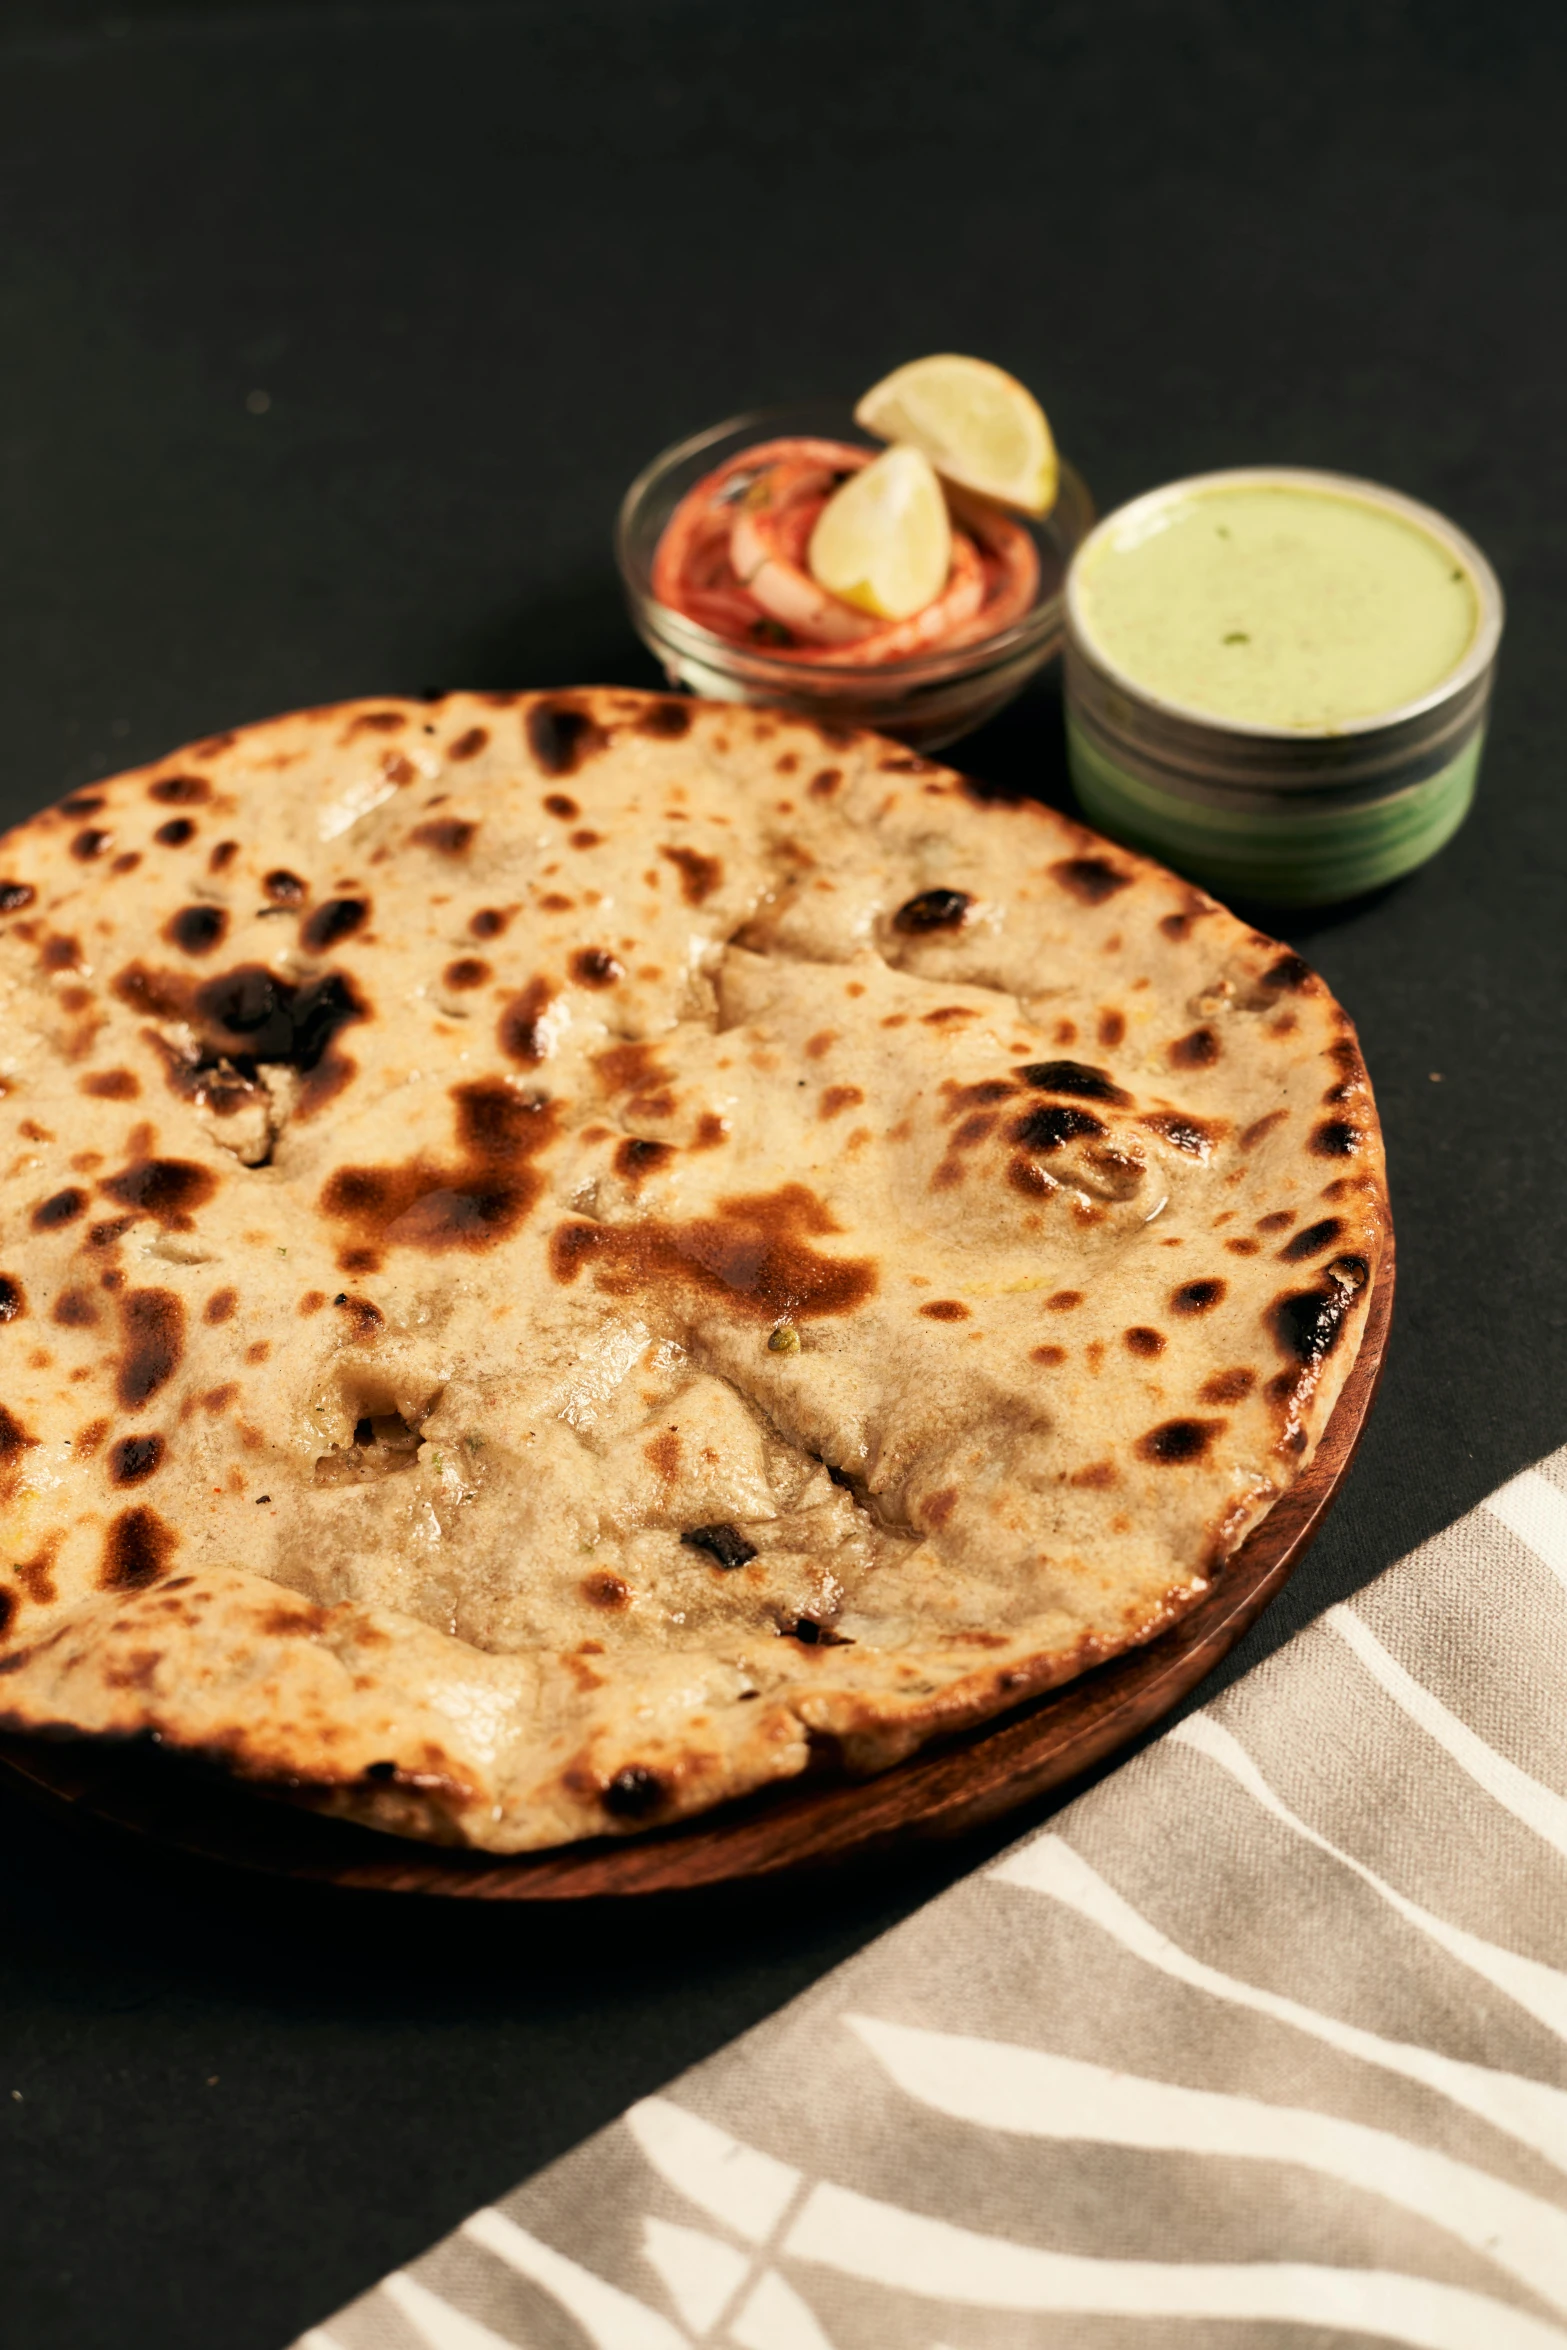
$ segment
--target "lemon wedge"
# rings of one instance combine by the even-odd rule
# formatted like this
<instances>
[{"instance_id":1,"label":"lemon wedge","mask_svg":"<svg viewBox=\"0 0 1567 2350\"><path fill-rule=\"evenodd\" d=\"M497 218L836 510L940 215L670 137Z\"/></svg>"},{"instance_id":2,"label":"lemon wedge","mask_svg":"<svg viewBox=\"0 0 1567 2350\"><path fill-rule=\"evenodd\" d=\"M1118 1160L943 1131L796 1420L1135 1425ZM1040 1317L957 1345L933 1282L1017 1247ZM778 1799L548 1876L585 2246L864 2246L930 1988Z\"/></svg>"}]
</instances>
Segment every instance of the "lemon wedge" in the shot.
<instances>
[{"instance_id":1,"label":"lemon wedge","mask_svg":"<svg viewBox=\"0 0 1567 2350\"><path fill-rule=\"evenodd\" d=\"M855 410L857 423L880 438L918 447L945 479L1034 516L1045 515L1056 501L1059 462L1046 416L1026 388L1001 368L971 357L944 353L911 362L892 372L865 394Z\"/></svg>"},{"instance_id":2,"label":"lemon wedge","mask_svg":"<svg viewBox=\"0 0 1567 2350\"><path fill-rule=\"evenodd\" d=\"M850 477L825 504L812 531L806 560L816 583L861 610L887 620L904 620L931 603L945 587L951 560L951 528L942 487L928 458L917 448L895 445Z\"/></svg>"}]
</instances>

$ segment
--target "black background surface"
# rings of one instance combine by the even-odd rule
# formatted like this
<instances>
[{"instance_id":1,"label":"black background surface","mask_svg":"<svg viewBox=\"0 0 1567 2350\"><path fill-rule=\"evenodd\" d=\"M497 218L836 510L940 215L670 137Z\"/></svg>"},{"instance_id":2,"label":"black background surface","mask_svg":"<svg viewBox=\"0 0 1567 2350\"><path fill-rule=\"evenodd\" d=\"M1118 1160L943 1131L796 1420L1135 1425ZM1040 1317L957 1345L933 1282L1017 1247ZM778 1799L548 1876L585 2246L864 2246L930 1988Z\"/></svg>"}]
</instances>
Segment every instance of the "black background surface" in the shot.
<instances>
[{"instance_id":1,"label":"black background surface","mask_svg":"<svg viewBox=\"0 0 1567 2350\"><path fill-rule=\"evenodd\" d=\"M1511 601L1499 698L1478 811L1436 864L1375 903L1286 928L1359 1020L1388 1132L1400 1250L1398 1325L1380 1408L1332 1526L1240 1658L1247 1662L1567 1434L1567 919L1559 674L1567 605L1561 537L1566 16L1557 8L1051 0L576 0L524 5L87 9L0 10L0 582L5 817L208 731L283 708L368 692L654 678L619 609L607 531L625 481L667 439L751 403L859 389L907 355L947 347L992 355L1036 387L1102 508L1181 472L1255 460L1322 464L1384 479L1449 511L1493 556ZM32 2350L272 2350L440 2231L792 1994L974 1855L830 1891L576 1921L424 1911L239 1884L78 1834L6 1798L0 1822L0 2341ZM979 775L1063 797L1058 708L1049 682L956 754Z\"/></svg>"}]
</instances>

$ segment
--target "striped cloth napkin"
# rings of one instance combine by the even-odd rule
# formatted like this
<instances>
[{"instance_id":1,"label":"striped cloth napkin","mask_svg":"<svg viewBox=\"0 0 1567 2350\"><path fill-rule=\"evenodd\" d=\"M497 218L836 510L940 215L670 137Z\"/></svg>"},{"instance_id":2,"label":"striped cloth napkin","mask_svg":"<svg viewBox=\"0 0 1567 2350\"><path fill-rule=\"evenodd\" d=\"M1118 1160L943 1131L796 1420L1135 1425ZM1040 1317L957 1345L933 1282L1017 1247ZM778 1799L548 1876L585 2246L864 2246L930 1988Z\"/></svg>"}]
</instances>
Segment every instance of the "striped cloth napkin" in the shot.
<instances>
[{"instance_id":1,"label":"striped cloth napkin","mask_svg":"<svg viewBox=\"0 0 1567 2350\"><path fill-rule=\"evenodd\" d=\"M304 2338L300 2350L942 2350L1152 2350L1323 2350L1391 2342L1433 2350L1567 2350L1567 1450L1513 1481L1005 1855L958 1885L777 2015L621 2119Z\"/></svg>"}]
</instances>

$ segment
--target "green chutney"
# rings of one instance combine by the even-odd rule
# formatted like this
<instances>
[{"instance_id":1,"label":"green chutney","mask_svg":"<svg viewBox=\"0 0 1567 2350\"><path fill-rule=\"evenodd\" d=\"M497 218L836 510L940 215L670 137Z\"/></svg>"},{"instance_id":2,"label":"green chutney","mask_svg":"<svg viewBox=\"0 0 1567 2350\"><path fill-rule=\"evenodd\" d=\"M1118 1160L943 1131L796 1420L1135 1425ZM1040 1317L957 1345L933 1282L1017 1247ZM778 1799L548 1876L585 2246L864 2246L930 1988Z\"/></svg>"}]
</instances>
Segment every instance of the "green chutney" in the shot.
<instances>
[{"instance_id":1,"label":"green chutney","mask_svg":"<svg viewBox=\"0 0 1567 2350\"><path fill-rule=\"evenodd\" d=\"M1077 588L1082 624L1104 657L1143 690L1182 708L1247 727L1331 733L1422 699L1454 671L1475 639L1482 615L1476 583L1449 551L1412 520L1349 494L1285 484L1234 484L1200 489L1103 533L1080 562Z\"/></svg>"}]
</instances>

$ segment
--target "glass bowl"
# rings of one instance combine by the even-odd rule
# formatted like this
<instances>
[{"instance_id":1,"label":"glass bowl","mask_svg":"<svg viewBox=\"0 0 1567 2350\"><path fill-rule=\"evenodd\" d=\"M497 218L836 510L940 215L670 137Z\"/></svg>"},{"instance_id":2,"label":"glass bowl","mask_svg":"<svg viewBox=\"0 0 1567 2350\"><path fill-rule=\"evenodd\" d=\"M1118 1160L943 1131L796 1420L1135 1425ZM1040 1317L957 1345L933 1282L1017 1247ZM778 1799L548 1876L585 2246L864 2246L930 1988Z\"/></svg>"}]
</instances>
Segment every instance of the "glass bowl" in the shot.
<instances>
[{"instance_id":1,"label":"glass bowl","mask_svg":"<svg viewBox=\"0 0 1567 2350\"><path fill-rule=\"evenodd\" d=\"M673 684L708 698L779 708L793 715L876 729L920 750L934 749L972 731L1013 698L1036 671L1062 649L1065 620L1065 579L1071 556L1095 522L1089 491L1070 466L1062 463L1057 502L1041 521L1020 517L1039 549L1040 580L1035 602L1021 619L985 638L867 669L810 662L734 643L657 600L651 590L652 560L664 529L680 500L707 474L754 443L789 435L824 437L879 450L842 403L819 402L749 413L716 425L665 450L635 479L622 504L616 528L616 552L634 626Z\"/></svg>"}]
</instances>

